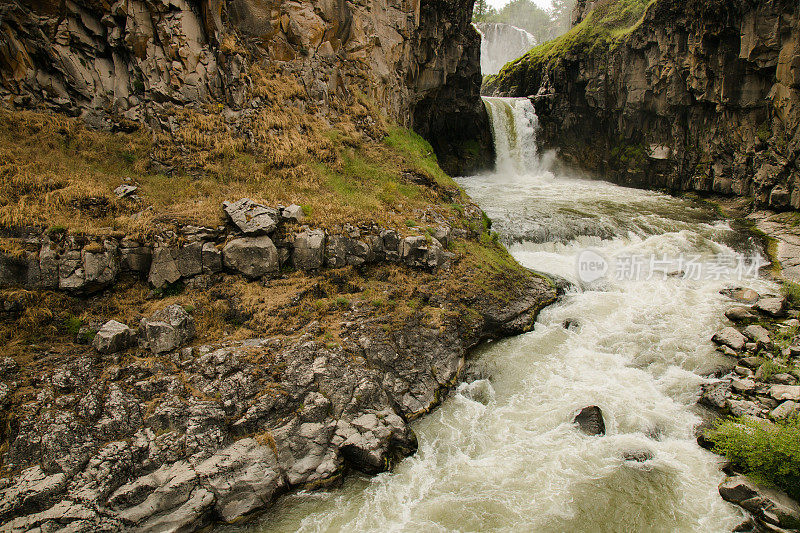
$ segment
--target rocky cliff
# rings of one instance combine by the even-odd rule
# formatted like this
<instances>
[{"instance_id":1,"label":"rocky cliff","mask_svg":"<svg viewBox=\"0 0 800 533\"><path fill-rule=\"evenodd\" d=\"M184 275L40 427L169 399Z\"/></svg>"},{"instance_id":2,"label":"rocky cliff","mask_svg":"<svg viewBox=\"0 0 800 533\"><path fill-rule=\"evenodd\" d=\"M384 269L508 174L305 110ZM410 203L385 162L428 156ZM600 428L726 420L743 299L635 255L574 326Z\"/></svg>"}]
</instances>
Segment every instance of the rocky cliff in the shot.
<instances>
[{"instance_id":1,"label":"rocky cliff","mask_svg":"<svg viewBox=\"0 0 800 533\"><path fill-rule=\"evenodd\" d=\"M63 2L46 0L33 2L9 1L0 2L0 98L17 107L45 108L80 116L96 128L129 129L144 122L158 132L171 131L174 106L217 106L229 114L262 107L267 97L254 95L252 89L259 72L268 71L300 83L307 97L307 111L332 116L342 112L333 101L363 93L389 118L428 137L446 168L456 173L490 159L491 143L486 115L479 99L479 36L470 25L473 0L394 0L389 2L217 0L83 0Z\"/></svg>"},{"instance_id":2,"label":"rocky cliff","mask_svg":"<svg viewBox=\"0 0 800 533\"><path fill-rule=\"evenodd\" d=\"M489 93L531 97L543 126L540 141L547 147L558 148L563 158L624 184L680 190L692 190L753 197L758 204L778 209L800 209L800 173L796 162L800 151L798 92L800 81L798 42L800 38L800 11L795 1L637 0L620 0L601 2L579 1L573 18L577 25L563 37L535 49L506 68L484 88Z\"/></svg>"}]
</instances>

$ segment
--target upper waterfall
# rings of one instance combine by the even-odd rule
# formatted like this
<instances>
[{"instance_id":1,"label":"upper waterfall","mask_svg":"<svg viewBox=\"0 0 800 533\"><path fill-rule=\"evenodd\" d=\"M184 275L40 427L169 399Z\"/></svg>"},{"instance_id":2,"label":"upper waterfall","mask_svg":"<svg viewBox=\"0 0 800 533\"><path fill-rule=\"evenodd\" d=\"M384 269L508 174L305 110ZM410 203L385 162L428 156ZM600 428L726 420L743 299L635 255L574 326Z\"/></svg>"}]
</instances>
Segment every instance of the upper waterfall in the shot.
<instances>
[{"instance_id":1,"label":"upper waterfall","mask_svg":"<svg viewBox=\"0 0 800 533\"><path fill-rule=\"evenodd\" d=\"M482 97L490 119L496 154L496 171L508 174L523 174L532 172L538 165L536 136L538 129L538 119L534 108L529 99L525 98Z\"/></svg>"},{"instance_id":2,"label":"upper waterfall","mask_svg":"<svg viewBox=\"0 0 800 533\"><path fill-rule=\"evenodd\" d=\"M536 39L532 34L520 28L508 24L482 22L474 24L481 37L481 70L483 75L497 74L506 63L520 57L537 44Z\"/></svg>"}]
</instances>

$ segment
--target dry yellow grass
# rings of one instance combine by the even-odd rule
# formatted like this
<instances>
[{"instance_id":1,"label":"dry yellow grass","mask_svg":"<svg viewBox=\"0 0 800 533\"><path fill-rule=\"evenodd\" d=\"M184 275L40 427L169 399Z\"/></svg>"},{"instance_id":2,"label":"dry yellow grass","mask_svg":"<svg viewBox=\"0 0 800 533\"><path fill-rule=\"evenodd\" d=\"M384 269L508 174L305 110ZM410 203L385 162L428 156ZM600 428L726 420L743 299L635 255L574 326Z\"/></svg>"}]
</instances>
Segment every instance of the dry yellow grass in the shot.
<instances>
[{"instance_id":1,"label":"dry yellow grass","mask_svg":"<svg viewBox=\"0 0 800 533\"><path fill-rule=\"evenodd\" d=\"M297 203L309 208L312 224L330 226L345 223L373 222L403 228L406 220L415 219L422 210L438 209L444 217L452 214L440 192L406 180L404 171L426 176L434 183L455 189L455 185L441 174L428 144L410 132L389 125L371 101L356 91L349 99L332 98L330 105L335 118L332 122L307 102L304 88L293 78L254 67L251 72L253 96L263 99L260 107L233 119L218 104L199 109L175 108L170 112L174 127L170 133L114 133L89 130L78 120L54 114L0 109L0 229L34 225L92 234L120 231L141 235L158 231L159 226L183 223L215 226L223 221L222 201L248 197L268 205ZM121 183L136 183L141 201L119 200L112 192Z\"/></svg>"}]
</instances>

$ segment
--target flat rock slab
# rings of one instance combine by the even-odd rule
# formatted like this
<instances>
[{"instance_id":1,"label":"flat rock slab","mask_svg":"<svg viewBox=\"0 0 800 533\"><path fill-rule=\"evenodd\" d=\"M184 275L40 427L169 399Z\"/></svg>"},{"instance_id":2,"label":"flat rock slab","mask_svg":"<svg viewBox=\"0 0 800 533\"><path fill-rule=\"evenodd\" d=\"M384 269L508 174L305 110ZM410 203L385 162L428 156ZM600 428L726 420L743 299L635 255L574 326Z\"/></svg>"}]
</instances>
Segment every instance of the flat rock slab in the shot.
<instances>
[{"instance_id":1,"label":"flat rock slab","mask_svg":"<svg viewBox=\"0 0 800 533\"><path fill-rule=\"evenodd\" d=\"M800 401L800 386L794 385L773 385L769 390L769 395L774 399L780 401L790 400L793 401Z\"/></svg>"},{"instance_id":2,"label":"flat rock slab","mask_svg":"<svg viewBox=\"0 0 800 533\"><path fill-rule=\"evenodd\" d=\"M734 350L739 351L743 349L747 341L746 337L736 329L732 327L726 327L712 337L712 341L717 344L727 346Z\"/></svg>"},{"instance_id":3,"label":"flat rock slab","mask_svg":"<svg viewBox=\"0 0 800 533\"><path fill-rule=\"evenodd\" d=\"M772 317L782 317L786 315L787 302L786 298L779 297L760 298L753 307L757 310Z\"/></svg>"}]
</instances>

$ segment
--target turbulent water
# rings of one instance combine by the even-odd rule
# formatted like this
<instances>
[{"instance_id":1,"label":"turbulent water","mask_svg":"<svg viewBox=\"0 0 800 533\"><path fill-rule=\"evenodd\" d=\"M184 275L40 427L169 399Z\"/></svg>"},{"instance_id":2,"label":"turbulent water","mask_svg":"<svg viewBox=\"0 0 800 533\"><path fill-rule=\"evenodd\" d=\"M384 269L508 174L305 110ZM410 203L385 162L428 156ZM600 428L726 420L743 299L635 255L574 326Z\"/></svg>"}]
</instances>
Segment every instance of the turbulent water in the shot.
<instances>
[{"instance_id":1,"label":"turbulent water","mask_svg":"<svg viewBox=\"0 0 800 533\"><path fill-rule=\"evenodd\" d=\"M742 511L719 498L720 458L698 447L692 432L699 420L694 405L703 376L725 364L708 340L721 323L726 303L718 290L741 283L736 272L715 270L709 279L695 279L683 256L702 262L735 252L752 253L757 245L704 207L664 195L551 173L534 151L535 116L527 101L489 99L501 164L497 173L463 178L459 182L488 213L521 264L574 282L561 301L542 312L534 332L485 346L473 362L490 378L461 385L439 409L415 424L420 450L391 472L370 479L352 478L340 489L287 496L253 529L259 531L388 531L683 532L727 532L743 520ZM586 436L570 423L577 410L588 405L599 405L606 416L606 436ZM670 257L663 274L648 272L650 264L637 276L615 271L614 263L623 257ZM608 262L607 276L588 281L576 265L585 249ZM742 284L761 290L775 289L766 281L748 280Z\"/></svg>"},{"instance_id":2,"label":"turbulent water","mask_svg":"<svg viewBox=\"0 0 800 533\"><path fill-rule=\"evenodd\" d=\"M481 36L481 70L483 75L490 75L497 74L506 63L520 57L536 45L536 39L532 34L520 28L504 23L482 23L474 24Z\"/></svg>"}]
</instances>

